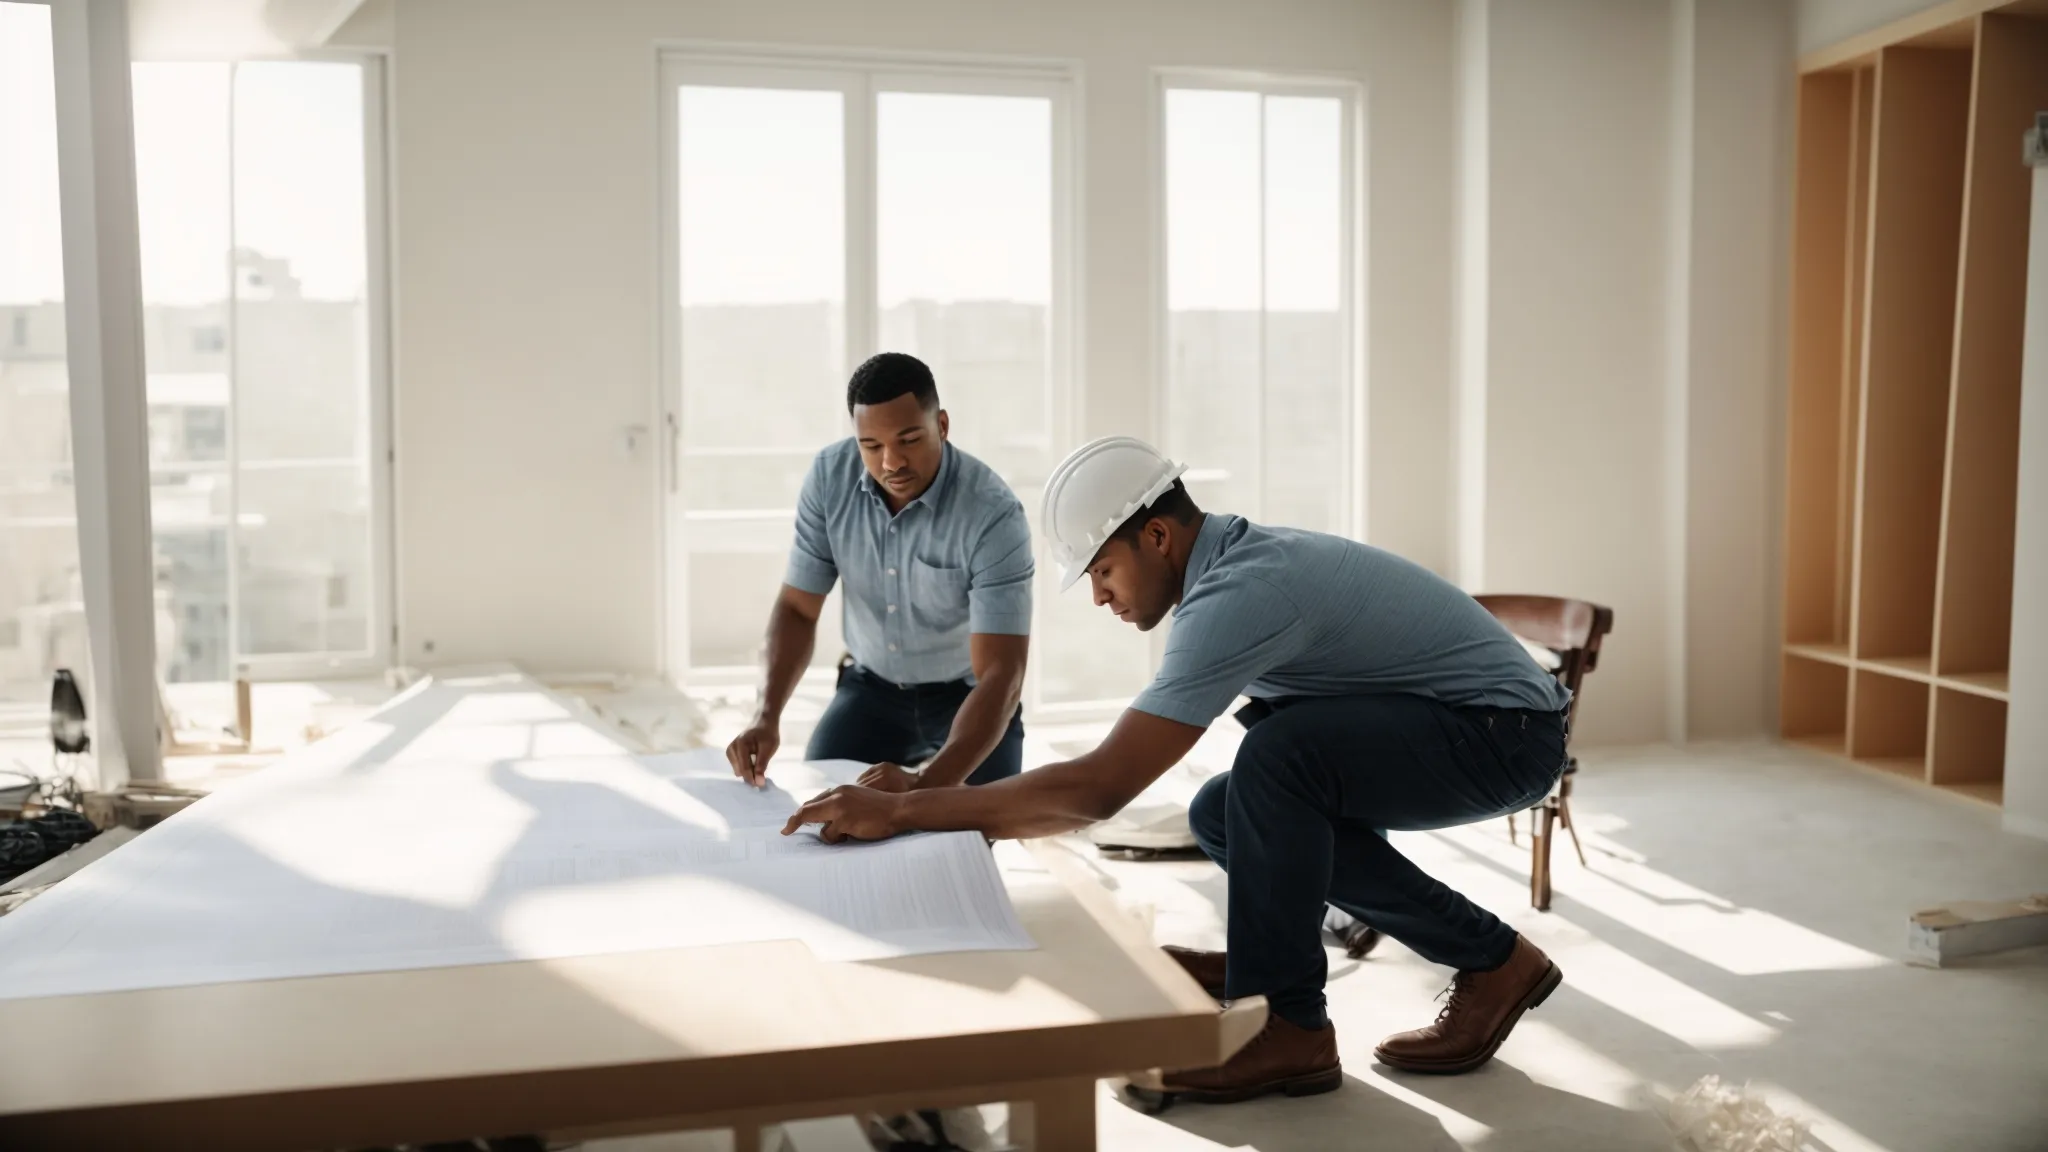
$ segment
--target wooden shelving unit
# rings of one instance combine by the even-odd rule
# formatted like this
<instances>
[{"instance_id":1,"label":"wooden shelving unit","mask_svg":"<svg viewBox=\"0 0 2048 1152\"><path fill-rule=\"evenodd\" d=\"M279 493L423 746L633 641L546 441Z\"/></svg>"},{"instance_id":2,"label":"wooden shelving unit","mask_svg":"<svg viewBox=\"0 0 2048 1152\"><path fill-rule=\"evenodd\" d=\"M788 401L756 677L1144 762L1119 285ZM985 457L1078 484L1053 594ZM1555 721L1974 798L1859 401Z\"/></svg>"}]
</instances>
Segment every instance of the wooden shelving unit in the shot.
<instances>
[{"instance_id":1,"label":"wooden shelving unit","mask_svg":"<svg viewBox=\"0 0 2048 1152\"><path fill-rule=\"evenodd\" d=\"M2001 5L1957 0L1803 60L1799 86L1781 729L1783 739L1982 802L2002 803L2029 194L2029 173L2018 161L2018 143L2037 110L2048 109L2048 5L2032 0Z\"/></svg>"}]
</instances>

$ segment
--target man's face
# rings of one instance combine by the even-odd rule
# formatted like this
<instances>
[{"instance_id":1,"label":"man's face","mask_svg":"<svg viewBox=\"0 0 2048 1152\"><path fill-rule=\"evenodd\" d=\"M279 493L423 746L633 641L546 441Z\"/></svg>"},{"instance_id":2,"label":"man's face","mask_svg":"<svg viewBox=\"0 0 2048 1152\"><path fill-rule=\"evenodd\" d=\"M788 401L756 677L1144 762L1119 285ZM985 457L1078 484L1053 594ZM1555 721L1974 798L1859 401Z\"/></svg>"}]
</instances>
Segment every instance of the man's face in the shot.
<instances>
[{"instance_id":1,"label":"man's face","mask_svg":"<svg viewBox=\"0 0 2048 1152\"><path fill-rule=\"evenodd\" d=\"M1087 570L1095 605L1108 607L1118 618L1146 632L1157 626L1173 607L1179 590L1170 559L1171 521L1156 518L1145 523L1135 542L1114 538L1102 546Z\"/></svg>"},{"instance_id":2,"label":"man's face","mask_svg":"<svg viewBox=\"0 0 2048 1152\"><path fill-rule=\"evenodd\" d=\"M914 395L907 393L889 401L871 405L855 405L852 412L856 436L867 472L886 494L892 507L899 509L926 492L938 473L950 422L944 410L925 411Z\"/></svg>"}]
</instances>

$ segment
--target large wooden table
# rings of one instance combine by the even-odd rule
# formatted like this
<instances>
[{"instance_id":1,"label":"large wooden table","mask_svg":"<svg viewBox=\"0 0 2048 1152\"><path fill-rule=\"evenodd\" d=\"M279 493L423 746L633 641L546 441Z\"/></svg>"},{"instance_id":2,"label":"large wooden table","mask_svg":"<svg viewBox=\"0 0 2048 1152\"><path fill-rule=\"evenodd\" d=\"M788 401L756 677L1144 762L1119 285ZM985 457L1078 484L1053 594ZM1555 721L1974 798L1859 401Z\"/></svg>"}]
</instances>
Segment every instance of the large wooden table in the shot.
<instances>
[{"instance_id":1,"label":"large wooden table","mask_svg":"<svg viewBox=\"0 0 2048 1152\"><path fill-rule=\"evenodd\" d=\"M1026 1105L1012 1131L1027 1148L1094 1148L1096 1079L1134 1070L1215 1065L1244 1044L1264 1020L1262 1001L1223 1012L1113 902L1081 859L1059 845L1035 844L1005 863L1004 878L1037 950L933 955L862 963L822 963L799 943L782 942L0 1001L0 1149L327 1149L516 1133L582 1136L732 1127L746 1150L763 1124L785 1119L1005 1101Z\"/></svg>"}]
</instances>

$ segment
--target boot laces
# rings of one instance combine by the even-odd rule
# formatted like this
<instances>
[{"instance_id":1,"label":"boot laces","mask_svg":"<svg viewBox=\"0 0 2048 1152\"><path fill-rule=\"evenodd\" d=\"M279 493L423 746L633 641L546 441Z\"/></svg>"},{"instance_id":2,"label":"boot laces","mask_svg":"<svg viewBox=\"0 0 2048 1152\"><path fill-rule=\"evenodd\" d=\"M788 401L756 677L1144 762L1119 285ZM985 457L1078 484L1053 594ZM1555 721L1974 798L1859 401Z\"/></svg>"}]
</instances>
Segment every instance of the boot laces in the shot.
<instances>
[{"instance_id":1,"label":"boot laces","mask_svg":"<svg viewBox=\"0 0 2048 1152\"><path fill-rule=\"evenodd\" d=\"M1438 994L1436 999L1443 1000L1444 1004L1436 1019L1436 1023L1442 1024L1456 1013L1469 995L1475 982L1472 973L1460 971Z\"/></svg>"}]
</instances>

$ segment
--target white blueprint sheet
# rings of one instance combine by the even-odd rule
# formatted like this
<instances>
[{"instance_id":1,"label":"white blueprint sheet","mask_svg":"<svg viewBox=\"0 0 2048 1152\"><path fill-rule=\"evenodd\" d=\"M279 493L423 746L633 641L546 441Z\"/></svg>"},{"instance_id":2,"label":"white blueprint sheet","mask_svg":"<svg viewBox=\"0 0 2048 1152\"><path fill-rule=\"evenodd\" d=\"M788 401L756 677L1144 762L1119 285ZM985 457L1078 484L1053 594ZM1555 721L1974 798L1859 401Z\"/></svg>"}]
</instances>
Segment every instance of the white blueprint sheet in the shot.
<instances>
[{"instance_id":1,"label":"white blueprint sheet","mask_svg":"<svg viewBox=\"0 0 2048 1152\"><path fill-rule=\"evenodd\" d=\"M599 751L523 760L403 758L286 764L201 802L0 919L0 999L789 939L802 941L823 959L854 960L938 952L1031 948L985 842L973 833L922 834L869 845L825 845L809 831L779 835L798 797L857 773L861 765L775 763L775 786L759 792L734 778L718 750L644 757Z\"/></svg>"}]
</instances>

